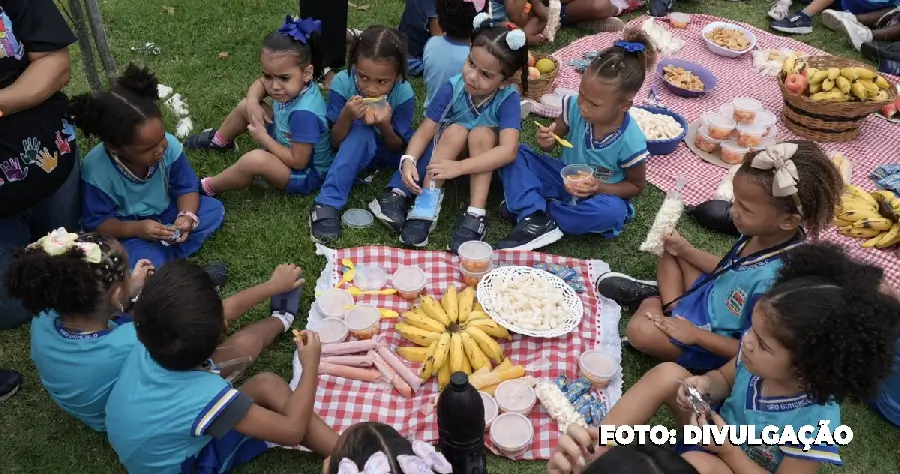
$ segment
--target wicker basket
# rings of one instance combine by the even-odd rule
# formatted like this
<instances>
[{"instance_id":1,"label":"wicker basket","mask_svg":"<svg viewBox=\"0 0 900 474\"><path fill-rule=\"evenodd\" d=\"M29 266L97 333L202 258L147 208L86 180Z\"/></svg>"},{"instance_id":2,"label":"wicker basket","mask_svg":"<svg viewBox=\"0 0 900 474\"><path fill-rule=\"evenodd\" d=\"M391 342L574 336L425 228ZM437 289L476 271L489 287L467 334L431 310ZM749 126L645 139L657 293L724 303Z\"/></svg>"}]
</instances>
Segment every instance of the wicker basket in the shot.
<instances>
[{"instance_id":1,"label":"wicker basket","mask_svg":"<svg viewBox=\"0 0 900 474\"><path fill-rule=\"evenodd\" d=\"M788 129L800 136L814 141L825 142L838 142L854 140L858 137L862 122L872 113L878 110L888 102L862 102L817 102L787 90L784 84L784 77L779 76L777 81L783 97L782 119ZM849 59L832 56L812 56L804 59L808 66L820 69L831 67L862 67L872 70L864 64ZM896 89L892 87L886 90L892 102L896 96Z\"/></svg>"},{"instance_id":2,"label":"wicker basket","mask_svg":"<svg viewBox=\"0 0 900 474\"><path fill-rule=\"evenodd\" d=\"M559 63L556 59L549 55L540 53L533 53L536 62L545 58L552 60L555 66L554 71L548 74L542 74L538 79L529 79L527 93L521 94L525 97L539 102L541 97L552 92L552 88L558 73L559 67ZM518 87L520 92L522 91L521 76L521 72L516 81Z\"/></svg>"}]
</instances>

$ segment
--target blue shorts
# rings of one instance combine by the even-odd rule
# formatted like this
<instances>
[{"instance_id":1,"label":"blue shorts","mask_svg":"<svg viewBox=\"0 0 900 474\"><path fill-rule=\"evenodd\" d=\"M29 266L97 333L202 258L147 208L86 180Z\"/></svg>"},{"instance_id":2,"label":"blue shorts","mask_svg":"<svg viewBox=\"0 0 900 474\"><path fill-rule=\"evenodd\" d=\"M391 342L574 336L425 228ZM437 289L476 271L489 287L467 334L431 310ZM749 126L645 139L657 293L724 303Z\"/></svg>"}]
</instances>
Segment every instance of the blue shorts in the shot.
<instances>
[{"instance_id":1,"label":"blue shorts","mask_svg":"<svg viewBox=\"0 0 900 474\"><path fill-rule=\"evenodd\" d=\"M709 321L709 295L713 289L714 284L710 282L703 285L697 290L678 301L673 309L671 314L681 316L697 325L703 324ZM720 367L725 364L728 360L701 347L693 345L686 345L670 337L670 342L682 349L682 354L675 362L688 369L703 370L709 370ZM691 288L708 280L708 275L702 274L694 283Z\"/></svg>"},{"instance_id":2,"label":"blue shorts","mask_svg":"<svg viewBox=\"0 0 900 474\"><path fill-rule=\"evenodd\" d=\"M292 170L288 183L283 191L289 194L294 194L309 195L317 191L325 181L311 165L306 170ZM267 124L267 131L270 136L277 141L277 137L275 135L274 124Z\"/></svg>"},{"instance_id":3,"label":"blue shorts","mask_svg":"<svg viewBox=\"0 0 900 474\"><path fill-rule=\"evenodd\" d=\"M235 466L248 462L267 450L266 442L247 436L231 429L223 438L214 439L205 446L196 457L186 462L182 467L181 474L219 474L227 472Z\"/></svg>"},{"instance_id":4,"label":"blue shorts","mask_svg":"<svg viewBox=\"0 0 900 474\"><path fill-rule=\"evenodd\" d=\"M866 405L877 415L882 419L887 422L893 426L900 428L900 424L896 421L892 420L883 412L881 408L878 404L875 398L870 398L872 399L865 400Z\"/></svg>"}]
</instances>

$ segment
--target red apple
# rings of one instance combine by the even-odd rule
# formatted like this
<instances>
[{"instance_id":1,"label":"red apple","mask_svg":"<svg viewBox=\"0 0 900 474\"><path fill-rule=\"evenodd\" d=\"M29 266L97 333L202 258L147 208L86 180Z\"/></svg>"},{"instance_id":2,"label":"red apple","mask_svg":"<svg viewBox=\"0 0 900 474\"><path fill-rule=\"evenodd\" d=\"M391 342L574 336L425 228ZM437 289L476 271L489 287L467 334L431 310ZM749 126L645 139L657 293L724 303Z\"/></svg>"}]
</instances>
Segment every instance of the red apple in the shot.
<instances>
[{"instance_id":1,"label":"red apple","mask_svg":"<svg viewBox=\"0 0 900 474\"><path fill-rule=\"evenodd\" d=\"M796 94L801 95L806 90L807 84L807 78L801 74L794 73L787 76L784 83L785 87L790 91Z\"/></svg>"}]
</instances>

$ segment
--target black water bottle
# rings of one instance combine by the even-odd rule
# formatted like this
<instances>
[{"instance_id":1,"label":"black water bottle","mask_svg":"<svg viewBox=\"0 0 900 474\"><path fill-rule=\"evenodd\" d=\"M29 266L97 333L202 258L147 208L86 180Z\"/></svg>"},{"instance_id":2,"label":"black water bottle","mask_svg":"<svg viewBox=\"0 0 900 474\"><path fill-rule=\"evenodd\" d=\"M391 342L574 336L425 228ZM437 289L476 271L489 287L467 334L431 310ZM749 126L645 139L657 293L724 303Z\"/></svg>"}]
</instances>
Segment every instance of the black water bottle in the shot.
<instances>
[{"instance_id":1,"label":"black water bottle","mask_svg":"<svg viewBox=\"0 0 900 474\"><path fill-rule=\"evenodd\" d=\"M480 394L468 381L467 375L461 371L451 374L450 383L445 387L437 402L437 417L439 432L439 446L441 452L453 467L453 474L486 474L486 458L484 442L485 425L484 416L484 406Z\"/></svg>"}]
</instances>

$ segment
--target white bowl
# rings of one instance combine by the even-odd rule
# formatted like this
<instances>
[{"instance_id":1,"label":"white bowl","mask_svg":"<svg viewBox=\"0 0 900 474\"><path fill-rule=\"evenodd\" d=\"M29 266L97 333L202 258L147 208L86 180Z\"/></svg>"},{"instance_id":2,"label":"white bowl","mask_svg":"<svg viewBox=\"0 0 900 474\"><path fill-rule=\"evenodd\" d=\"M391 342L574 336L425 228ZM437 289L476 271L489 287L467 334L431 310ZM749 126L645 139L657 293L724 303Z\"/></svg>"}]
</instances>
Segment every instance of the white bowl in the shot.
<instances>
[{"instance_id":1,"label":"white bowl","mask_svg":"<svg viewBox=\"0 0 900 474\"><path fill-rule=\"evenodd\" d=\"M720 22L712 22L702 29L701 34L709 50L716 54L724 57L735 58L739 57L754 49L757 43L757 39L754 33L747 29L732 23ZM748 48L742 51L733 51L717 45L705 36L716 28L720 28L737 30L743 33L750 43Z\"/></svg>"}]
</instances>

